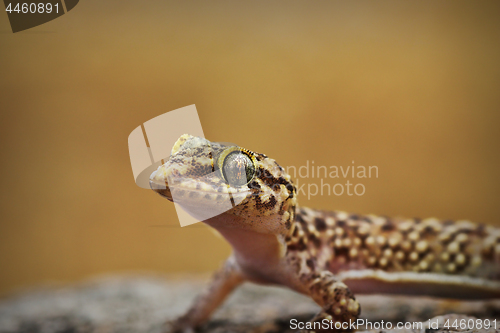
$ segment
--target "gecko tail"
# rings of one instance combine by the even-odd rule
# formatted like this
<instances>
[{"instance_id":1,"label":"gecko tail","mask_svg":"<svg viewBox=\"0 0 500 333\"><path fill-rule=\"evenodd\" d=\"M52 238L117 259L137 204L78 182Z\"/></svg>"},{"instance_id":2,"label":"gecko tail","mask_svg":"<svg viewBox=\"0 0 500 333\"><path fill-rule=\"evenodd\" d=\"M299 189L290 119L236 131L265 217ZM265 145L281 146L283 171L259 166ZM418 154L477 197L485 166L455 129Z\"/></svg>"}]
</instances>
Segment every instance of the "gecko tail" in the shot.
<instances>
[{"instance_id":1,"label":"gecko tail","mask_svg":"<svg viewBox=\"0 0 500 333\"><path fill-rule=\"evenodd\" d=\"M442 298L469 300L500 299L500 281L490 280L481 278L425 273L403 272L392 273L379 270L361 270L357 271L348 271L339 273L338 276L355 294L388 294L403 295L430 296Z\"/></svg>"}]
</instances>

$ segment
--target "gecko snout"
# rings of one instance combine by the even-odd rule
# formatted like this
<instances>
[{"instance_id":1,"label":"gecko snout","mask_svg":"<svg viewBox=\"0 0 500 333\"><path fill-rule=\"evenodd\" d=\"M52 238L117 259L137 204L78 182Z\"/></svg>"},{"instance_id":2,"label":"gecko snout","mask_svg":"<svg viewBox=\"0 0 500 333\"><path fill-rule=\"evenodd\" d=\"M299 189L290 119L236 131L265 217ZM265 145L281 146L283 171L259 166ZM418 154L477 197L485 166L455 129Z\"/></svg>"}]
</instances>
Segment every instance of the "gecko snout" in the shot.
<instances>
[{"instance_id":1,"label":"gecko snout","mask_svg":"<svg viewBox=\"0 0 500 333\"><path fill-rule=\"evenodd\" d=\"M149 183L152 190L164 197L170 201L173 201L171 192L169 188L168 183L165 176L164 168L165 167L161 166L151 174Z\"/></svg>"}]
</instances>

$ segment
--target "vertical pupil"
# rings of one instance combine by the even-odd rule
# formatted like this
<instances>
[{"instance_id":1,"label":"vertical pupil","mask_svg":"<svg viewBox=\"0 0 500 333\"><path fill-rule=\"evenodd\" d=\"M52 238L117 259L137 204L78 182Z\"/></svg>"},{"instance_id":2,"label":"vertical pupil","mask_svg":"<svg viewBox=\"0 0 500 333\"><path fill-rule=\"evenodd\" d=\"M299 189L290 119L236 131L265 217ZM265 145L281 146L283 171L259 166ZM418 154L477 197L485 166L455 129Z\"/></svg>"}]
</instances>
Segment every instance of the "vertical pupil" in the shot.
<instances>
[{"instance_id":1,"label":"vertical pupil","mask_svg":"<svg viewBox=\"0 0 500 333\"><path fill-rule=\"evenodd\" d=\"M226 181L232 185L238 186L245 185L253 176L253 167L251 160L244 154L238 152L228 155L225 160L223 168L224 174Z\"/></svg>"}]
</instances>

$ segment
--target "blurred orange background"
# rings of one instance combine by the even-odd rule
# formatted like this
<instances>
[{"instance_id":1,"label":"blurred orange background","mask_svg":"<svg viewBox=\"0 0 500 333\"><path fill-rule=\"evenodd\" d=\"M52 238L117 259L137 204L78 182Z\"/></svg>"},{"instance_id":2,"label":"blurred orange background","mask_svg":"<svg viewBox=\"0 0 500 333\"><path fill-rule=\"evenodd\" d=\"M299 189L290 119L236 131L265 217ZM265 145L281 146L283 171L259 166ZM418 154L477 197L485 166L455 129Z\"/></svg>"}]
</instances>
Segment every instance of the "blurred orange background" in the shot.
<instances>
[{"instance_id":1,"label":"blurred orange background","mask_svg":"<svg viewBox=\"0 0 500 333\"><path fill-rule=\"evenodd\" d=\"M214 270L230 252L229 246L200 224L180 229L173 205L155 194L135 186L128 155L127 138L132 130L152 117L191 104L196 104L206 138L215 141L232 142L273 157L283 166L300 166L313 159L316 165L378 165L379 177L363 181L367 189L364 196L319 196L299 199L300 204L318 208L393 215L466 219L500 225L500 1L409 2L391 1L281 1L277 2L189 1L104 1L84 0L69 13L49 23L13 35L6 14L0 14L0 72L2 184L0 191L0 295L48 281L76 281L96 274L141 271L170 272L204 272Z\"/></svg>"}]
</instances>

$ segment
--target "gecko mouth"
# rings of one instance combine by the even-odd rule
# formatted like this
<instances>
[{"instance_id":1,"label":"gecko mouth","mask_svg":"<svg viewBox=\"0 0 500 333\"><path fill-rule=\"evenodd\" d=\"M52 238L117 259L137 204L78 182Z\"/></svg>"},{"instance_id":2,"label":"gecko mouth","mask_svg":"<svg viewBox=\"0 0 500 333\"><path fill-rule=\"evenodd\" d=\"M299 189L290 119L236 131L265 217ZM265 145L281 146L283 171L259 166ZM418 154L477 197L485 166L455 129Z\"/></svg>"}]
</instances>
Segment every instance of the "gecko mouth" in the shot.
<instances>
[{"instance_id":1,"label":"gecko mouth","mask_svg":"<svg viewBox=\"0 0 500 333\"><path fill-rule=\"evenodd\" d=\"M150 179L149 183L152 190L154 191L163 197L172 202L173 202L172 194L168 185L166 184L168 183L160 184L158 183L151 179Z\"/></svg>"},{"instance_id":2,"label":"gecko mouth","mask_svg":"<svg viewBox=\"0 0 500 333\"><path fill-rule=\"evenodd\" d=\"M193 217L198 221L205 221L222 214L232 209L245 200L248 196L254 194L248 189L235 189L229 188L226 184L218 185L213 185L207 182L202 182L196 179L190 178L186 178L181 180L177 179L175 185L153 178L150 181L150 188L163 197L179 206L184 211ZM182 221L183 217L179 217L182 226Z\"/></svg>"},{"instance_id":3,"label":"gecko mouth","mask_svg":"<svg viewBox=\"0 0 500 333\"><path fill-rule=\"evenodd\" d=\"M204 177L195 178L175 177L170 177L168 181L156 176L157 170L150 176L150 186L152 190L168 200L180 204L196 204L211 203L217 205L225 202L230 203L232 208L239 203L249 195L255 195L255 190L253 191L247 188L232 188L222 181L217 182L207 181L214 175L208 175Z\"/></svg>"}]
</instances>

